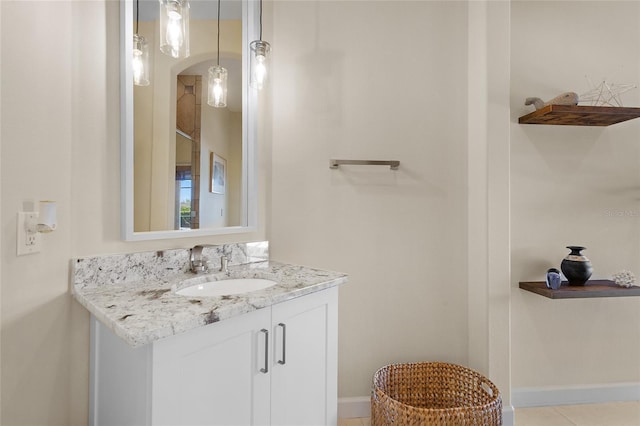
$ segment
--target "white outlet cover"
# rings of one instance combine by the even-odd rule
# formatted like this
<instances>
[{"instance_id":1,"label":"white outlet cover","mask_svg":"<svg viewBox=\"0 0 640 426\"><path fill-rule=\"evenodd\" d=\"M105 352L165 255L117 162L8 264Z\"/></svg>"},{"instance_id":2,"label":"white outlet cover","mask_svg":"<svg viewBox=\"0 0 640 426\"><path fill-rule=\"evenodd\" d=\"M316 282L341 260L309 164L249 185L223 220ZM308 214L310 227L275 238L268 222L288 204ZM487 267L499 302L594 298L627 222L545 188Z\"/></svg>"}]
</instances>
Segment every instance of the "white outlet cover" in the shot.
<instances>
[{"instance_id":1,"label":"white outlet cover","mask_svg":"<svg viewBox=\"0 0 640 426\"><path fill-rule=\"evenodd\" d=\"M26 229L26 224L30 221L35 224L38 218L38 212L18 212L17 223L17 256L26 255L41 252L41 241L40 234L37 232L29 234Z\"/></svg>"}]
</instances>

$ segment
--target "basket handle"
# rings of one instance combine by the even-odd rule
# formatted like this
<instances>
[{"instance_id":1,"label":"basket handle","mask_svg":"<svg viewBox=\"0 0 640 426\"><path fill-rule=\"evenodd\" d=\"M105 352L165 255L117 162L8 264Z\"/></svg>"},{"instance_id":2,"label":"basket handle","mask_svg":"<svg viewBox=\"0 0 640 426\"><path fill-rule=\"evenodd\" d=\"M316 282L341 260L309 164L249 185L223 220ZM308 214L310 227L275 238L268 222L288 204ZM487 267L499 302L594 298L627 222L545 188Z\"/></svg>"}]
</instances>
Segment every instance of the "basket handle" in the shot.
<instances>
[{"instance_id":1,"label":"basket handle","mask_svg":"<svg viewBox=\"0 0 640 426\"><path fill-rule=\"evenodd\" d=\"M493 397L494 393L493 389L489 384L488 382L484 381L483 380L480 384L481 388L490 396Z\"/></svg>"}]
</instances>

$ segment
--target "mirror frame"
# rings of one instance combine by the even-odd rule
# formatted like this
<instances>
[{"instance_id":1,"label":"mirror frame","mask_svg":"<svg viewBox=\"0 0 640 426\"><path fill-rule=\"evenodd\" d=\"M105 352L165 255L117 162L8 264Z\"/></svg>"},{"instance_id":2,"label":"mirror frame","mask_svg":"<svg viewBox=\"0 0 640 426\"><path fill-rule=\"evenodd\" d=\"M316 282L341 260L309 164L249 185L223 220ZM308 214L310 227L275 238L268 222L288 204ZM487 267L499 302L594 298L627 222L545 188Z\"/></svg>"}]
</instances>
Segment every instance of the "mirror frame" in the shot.
<instances>
[{"instance_id":1,"label":"mirror frame","mask_svg":"<svg viewBox=\"0 0 640 426\"><path fill-rule=\"evenodd\" d=\"M259 8L255 0L242 0L242 35L243 39L242 58L242 172L242 209L242 224L238 226L189 230L171 230L134 232L134 128L133 105L133 78L131 65L134 15L134 0L120 0L120 58L121 70L120 74L121 120L121 235L123 240L130 241L183 238L216 235L222 235L253 232L257 230L258 206L257 179L257 92L249 87L249 42L258 38Z\"/></svg>"}]
</instances>

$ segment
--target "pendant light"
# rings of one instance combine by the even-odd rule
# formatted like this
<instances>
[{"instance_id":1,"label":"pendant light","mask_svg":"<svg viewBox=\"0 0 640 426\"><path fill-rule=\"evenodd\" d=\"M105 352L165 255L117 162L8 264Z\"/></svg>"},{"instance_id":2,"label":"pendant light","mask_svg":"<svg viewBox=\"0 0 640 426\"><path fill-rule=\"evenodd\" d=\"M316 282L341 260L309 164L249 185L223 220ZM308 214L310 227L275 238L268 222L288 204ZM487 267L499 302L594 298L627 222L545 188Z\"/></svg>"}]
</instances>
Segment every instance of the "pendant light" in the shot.
<instances>
[{"instance_id":1,"label":"pendant light","mask_svg":"<svg viewBox=\"0 0 640 426\"><path fill-rule=\"evenodd\" d=\"M221 2L218 0L217 33L217 65L210 67L208 71L208 97L207 101L208 105L218 108L223 108L227 106L227 70L220 66L220 9Z\"/></svg>"},{"instance_id":2,"label":"pendant light","mask_svg":"<svg viewBox=\"0 0 640 426\"><path fill-rule=\"evenodd\" d=\"M133 77L134 85L141 86L147 86L150 84L149 75L149 55L148 44L145 38L138 34L139 8L139 0L136 0L136 30L133 36L132 66L133 70Z\"/></svg>"},{"instance_id":3,"label":"pendant light","mask_svg":"<svg viewBox=\"0 0 640 426\"><path fill-rule=\"evenodd\" d=\"M260 36L259 40L252 41L250 44L250 86L260 91L265 85L268 78L269 62L271 47L269 43L262 40L262 0L260 0L259 36Z\"/></svg>"},{"instance_id":4,"label":"pendant light","mask_svg":"<svg viewBox=\"0 0 640 426\"><path fill-rule=\"evenodd\" d=\"M164 53L174 58L185 58L190 55L189 46L189 5L188 0L159 0L160 4L160 50Z\"/></svg>"}]
</instances>

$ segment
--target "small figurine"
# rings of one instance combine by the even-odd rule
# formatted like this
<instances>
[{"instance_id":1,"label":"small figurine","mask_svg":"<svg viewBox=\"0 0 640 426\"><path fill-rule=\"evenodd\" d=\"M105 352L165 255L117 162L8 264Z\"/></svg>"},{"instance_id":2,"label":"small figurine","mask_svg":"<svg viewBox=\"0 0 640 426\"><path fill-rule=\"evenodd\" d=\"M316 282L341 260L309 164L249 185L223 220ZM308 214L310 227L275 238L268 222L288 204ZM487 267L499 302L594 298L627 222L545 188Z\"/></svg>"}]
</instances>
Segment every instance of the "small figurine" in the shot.
<instances>
[{"instance_id":1,"label":"small figurine","mask_svg":"<svg viewBox=\"0 0 640 426\"><path fill-rule=\"evenodd\" d=\"M560 272L558 269L554 268L550 268L547 272L546 277L546 287L555 290L559 289L561 285L562 280L561 277Z\"/></svg>"},{"instance_id":2,"label":"small figurine","mask_svg":"<svg viewBox=\"0 0 640 426\"><path fill-rule=\"evenodd\" d=\"M573 92L566 92L550 100L545 103L540 98L536 97L528 97L525 101L525 105L529 105L533 104L537 111L538 110L548 105L577 105L579 98L577 93Z\"/></svg>"}]
</instances>

